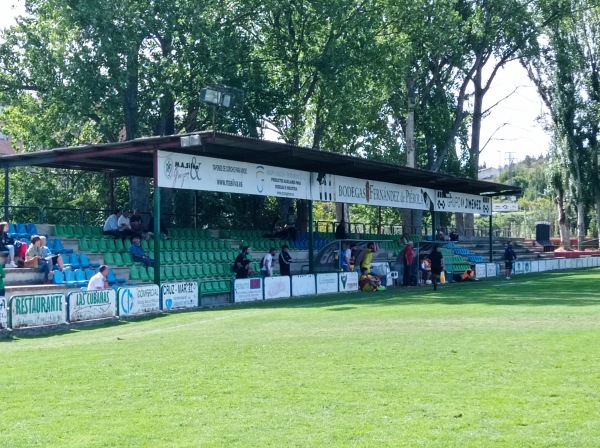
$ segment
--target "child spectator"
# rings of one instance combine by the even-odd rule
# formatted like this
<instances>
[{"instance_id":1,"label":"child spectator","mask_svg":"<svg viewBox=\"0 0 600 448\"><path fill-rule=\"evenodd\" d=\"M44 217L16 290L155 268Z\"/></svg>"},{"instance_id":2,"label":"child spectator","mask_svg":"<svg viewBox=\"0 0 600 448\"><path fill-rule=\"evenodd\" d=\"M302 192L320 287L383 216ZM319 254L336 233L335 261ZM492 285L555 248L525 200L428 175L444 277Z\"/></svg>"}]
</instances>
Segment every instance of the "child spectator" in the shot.
<instances>
[{"instance_id":1,"label":"child spectator","mask_svg":"<svg viewBox=\"0 0 600 448\"><path fill-rule=\"evenodd\" d=\"M381 283L378 277L371 275L366 267L362 267L361 270L361 274L359 280L359 286L361 290L366 291L378 291L385 290L385 287L381 286Z\"/></svg>"}]
</instances>

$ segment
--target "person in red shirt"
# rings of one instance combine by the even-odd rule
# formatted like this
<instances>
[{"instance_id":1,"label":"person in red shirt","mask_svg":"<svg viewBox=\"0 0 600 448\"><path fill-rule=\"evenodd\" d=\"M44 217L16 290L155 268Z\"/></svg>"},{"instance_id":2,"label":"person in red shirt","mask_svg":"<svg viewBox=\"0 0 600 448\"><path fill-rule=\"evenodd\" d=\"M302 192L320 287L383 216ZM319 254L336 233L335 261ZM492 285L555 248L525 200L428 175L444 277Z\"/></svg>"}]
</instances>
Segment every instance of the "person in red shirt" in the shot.
<instances>
[{"instance_id":1,"label":"person in red shirt","mask_svg":"<svg viewBox=\"0 0 600 448\"><path fill-rule=\"evenodd\" d=\"M414 259L414 255L413 242L410 240L403 250L403 286L410 287L410 272L412 264Z\"/></svg>"}]
</instances>

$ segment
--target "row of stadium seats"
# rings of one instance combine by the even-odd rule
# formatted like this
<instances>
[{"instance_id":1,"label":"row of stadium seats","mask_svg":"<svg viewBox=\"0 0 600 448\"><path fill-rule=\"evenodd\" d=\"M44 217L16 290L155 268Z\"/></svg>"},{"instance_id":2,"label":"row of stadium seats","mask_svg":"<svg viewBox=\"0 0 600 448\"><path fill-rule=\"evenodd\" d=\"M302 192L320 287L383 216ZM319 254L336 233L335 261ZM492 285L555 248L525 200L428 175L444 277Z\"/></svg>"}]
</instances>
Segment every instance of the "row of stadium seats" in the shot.
<instances>
[{"instance_id":1,"label":"row of stadium seats","mask_svg":"<svg viewBox=\"0 0 600 448\"><path fill-rule=\"evenodd\" d=\"M201 265L191 264L189 265L176 265L172 266L168 265L160 267L160 273L162 281L210 280L214 281L231 280L233 275L228 266L222 264L216 265ZM132 266L129 270L129 282L152 282L154 278L154 267L145 268L144 266Z\"/></svg>"},{"instance_id":2,"label":"row of stadium seats","mask_svg":"<svg viewBox=\"0 0 600 448\"><path fill-rule=\"evenodd\" d=\"M224 240L161 240L161 251L217 251L232 250L231 246L229 242ZM95 253L103 253L114 252L125 253L129 251L132 244L130 240L126 239L92 239L84 238L79 240L79 247L81 251ZM154 251L154 240L141 240L141 246L144 251L149 252Z\"/></svg>"},{"instance_id":3,"label":"row of stadium seats","mask_svg":"<svg viewBox=\"0 0 600 448\"><path fill-rule=\"evenodd\" d=\"M166 251L160 253L160 260L161 264L172 264L205 263L225 263L232 264L237 256L237 252L232 251L214 252L184 251L180 252L174 251ZM132 256L128 253L108 252L104 254L104 263L107 265L115 265L119 267L128 266L141 263L134 263ZM150 252L150 258L153 258L153 254Z\"/></svg>"}]
</instances>

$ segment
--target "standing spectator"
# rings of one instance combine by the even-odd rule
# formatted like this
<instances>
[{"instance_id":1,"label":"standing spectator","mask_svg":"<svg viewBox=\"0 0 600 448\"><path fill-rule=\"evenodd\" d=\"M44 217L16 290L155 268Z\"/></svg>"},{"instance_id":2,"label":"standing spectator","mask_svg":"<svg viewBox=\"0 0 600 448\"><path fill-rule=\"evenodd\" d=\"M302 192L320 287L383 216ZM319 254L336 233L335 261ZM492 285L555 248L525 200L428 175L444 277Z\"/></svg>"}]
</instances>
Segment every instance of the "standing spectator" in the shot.
<instances>
[{"instance_id":1,"label":"standing spectator","mask_svg":"<svg viewBox=\"0 0 600 448\"><path fill-rule=\"evenodd\" d=\"M239 253L234 262L233 268L233 272L238 272L239 270L243 265L244 261L248 260L249 262L249 255L250 247L248 246L243 246L240 253Z\"/></svg>"},{"instance_id":2,"label":"standing spectator","mask_svg":"<svg viewBox=\"0 0 600 448\"><path fill-rule=\"evenodd\" d=\"M93 275L90 279L88 283L87 290L89 291L100 290L110 288L107 280L107 276L109 271L107 265L101 265L99 268L99 272Z\"/></svg>"},{"instance_id":3,"label":"standing spectator","mask_svg":"<svg viewBox=\"0 0 600 448\"><path fill-rule=\"evenodd\" d=\"M344 243L342 246L341 257L341 269L345 272L350 272L352 269L352 257L351 250L348 243Z\"/></svg>"},{"instance_id":4,"label":"standing spectator","mask_svg":"<svg viewBox=\"0 0 600 448\"><path fill-rule=\"evenodd\" d=\"M335 235L336 239L346 239L347 237L346 223L344 219L342 219L335 231Z\"/></svg>"},{"instance_id":5,"label":"standing spectator","mask_svg":"<svg viewBox=\"0 0 600 448\"><path fill-rule=\"evenodd\" d=\"M103 234L113 236L116 238L121 236L119 232L119 218L121 217L122 211L119 209L117 209L107 218L104 224L103 229Z\"/></svg>"},{"instance_id":6,"label":"standing spectator","mask_svg":"<svg viewBox=\"0 0 600 448\"><path fill-rule=\"evenodd\" d=\"M445 265L443 254L441 253L439 244L435 244L432 249L429 258L431 264L431 268L432 280L434 290L437 290L437 283L440 279L441 274L444 269Z\"/></svg>"},{"instance_id":7,"label":"standing spectator","mask_svg":"<svg viewBox=\"0 0 600 448\"><path fill-rule=\"evenodd\" d=\"M456 230L457 229L453 229L449 235L450 239L450 241L457 242L459 241L459 235Z\"/></svg>"},{"instance_id":8,"label":"standing spectator","mask_svg":"<svg viewBox=\"0 0 600 448\"><path fill-rule=\"evenodd\" d=\"M272 277L273 275L274 257L276 253L276 248L270 248L268 253L263 257L261 265L261 273L260 271L262 277Z\"/></svg>"},{"instance_id":9,"label":"standing spectator","mask_svg":"<svg viewBox=\"0 0 600 448\"><path fill-rule=\"evenodd\" d=\"M8 222L0 222L0 251L4 252L8 252L8 262L6 265L7 268L15 268L18 266L15 262L15 252L14 239L9 236L7 232L9 227Z\"/></svg>"},{"instance_id":10,"label":"standing spectator","mask_svg":"<svg viewBox=\"0 0 600 448\"><path fill-rule=\"evenodd\" d=\"M410 240L403 250L403 286L407 287L410 286L410 270L414 259L414 255L413 242Z\"/></svg>"},{"instance_id":11,"label":"standing spectator","mask_svg":"<svg viewBox=\"0 0 600 448\"><path fill-rule=\"evenodd\" d=\"M505 262L506 280L510 280L513 268L513 264L517 257L513 247L511 241L508 241L505 250L504 254Z\"/></svg>"},{"instance_id":12,"label":"standing spectator","mask_svg":"<svg viewBox=\"0 0 600 448\"><path fill-rule=\"evenodd\" d=\"M44 257L50 264L51 270L56 264L62 273L64 269L64 260L61 254L53 254L50 249L46 246L47 241L46 237L42 235L40 238L40 246L42 249L42 253Z\"/></svg>"},{"instance_id":13,"label":"standing spectator","mask_svg":"<svg viewBox=\"0 0 600 448\"><path fill-rule=\"evenodd\" d=\"M296 216L293 207L289 207L288 212L285 218L285 229L288 233L289 239L295 241L297 236L296 225Z\"/></svg>"},{"instance_id":14,"label":"standing spectator","mask_svg":"<svg viewBox=\"0 0 600 448\"><path fill-rule=\"evenodd\" d=\"M51 278L53 274L51 262L45 259L41 245L41 238L37 235L32 236L30 241L31 243L27 250L25 263L31 267L36 267L44 273L44 283L50 283Z\"/></svg>"},{"instance_id":15,"label":"standing spectator","mask_svg":"<svg viewBox=\"0 0 600 448\"><path fill-rule=\"evenodd\" d=\"M280 254L279 254L280 274L283 276L291 276L291 264L292 258L289 252L289 246L285 245L282 245Z\"/></svg>"},{"instance_id":16,"label":"standing spectator","mask_svg":"<svg viewBox=\"0 0 600 448\"><path fill-rule=\"evenodd\" d=\"M401 245L406 246L409 242L409 235L405 232L404 232L401 238L400 243Z\"/></svg>"},{"instance_id":17,"label":"standing spectator","mask_svg":"<svg viewBox=\"0 0 600 448\"><path fill-rule=\"evenodd\" d=\"M237 270L235 279L242 279L249 278L252 272L250 266L250 260L246 259L244 259L241 263L241 267Z\"/></svg>"},{"instance_id":18,"label":"standing spectator","mask_svg":"<svg viewBox=\"0 0 600 448\"><path fill-rule=\"evenodd\" d=\"M148 256L141 247L140 242L140 237L136 236L132 239L132 244L130 248L130 253L134 262L142 262L147 268L153 266L153 259Z\"/></svg>"}]
</instances>

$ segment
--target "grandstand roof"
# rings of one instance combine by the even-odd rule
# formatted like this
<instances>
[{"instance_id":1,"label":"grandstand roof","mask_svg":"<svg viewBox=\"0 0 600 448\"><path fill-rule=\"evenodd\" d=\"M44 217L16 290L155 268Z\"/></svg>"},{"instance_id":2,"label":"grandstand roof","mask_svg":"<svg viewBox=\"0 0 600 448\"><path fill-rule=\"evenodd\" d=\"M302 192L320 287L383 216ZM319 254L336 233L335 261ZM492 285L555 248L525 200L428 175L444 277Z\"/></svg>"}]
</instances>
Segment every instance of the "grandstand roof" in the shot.
<instances>
[{"instance_id":1,"label":"grandstand roof","mask_svg":"<svg viewBox=\"0 0 600 448\"><path fill-rule=\"evenodd\" d=\"M160 150L275 166L311 172L319 172L404 185L488 196L507 195L518 195L522 190L517 187L442 174L318 150L277 142L251 138L225 133L207 131L190 134L143 138L123 142L62 148L43 151L1 156L0 163L3 167L32 166L82 170L108 173L118 176L134 176L154 177L154 153ZM181 137L199 135L199 145L181 146Z\"/></svg>"}]
</instances>

